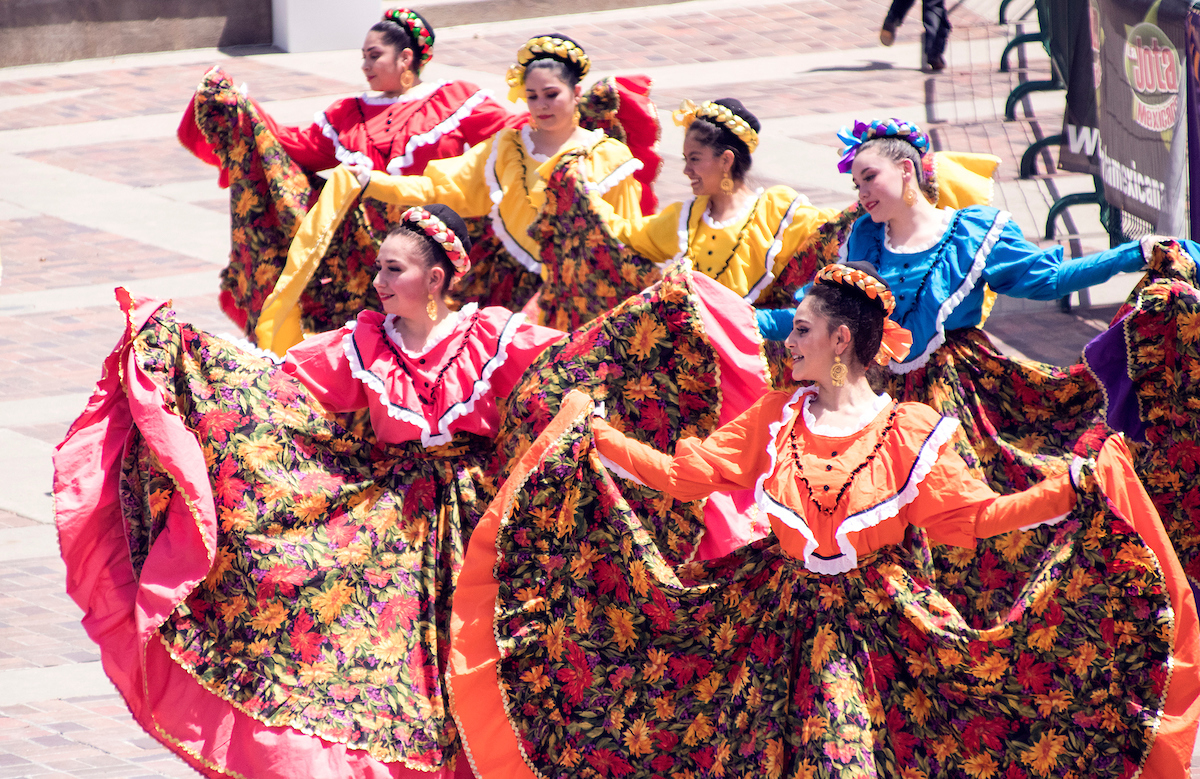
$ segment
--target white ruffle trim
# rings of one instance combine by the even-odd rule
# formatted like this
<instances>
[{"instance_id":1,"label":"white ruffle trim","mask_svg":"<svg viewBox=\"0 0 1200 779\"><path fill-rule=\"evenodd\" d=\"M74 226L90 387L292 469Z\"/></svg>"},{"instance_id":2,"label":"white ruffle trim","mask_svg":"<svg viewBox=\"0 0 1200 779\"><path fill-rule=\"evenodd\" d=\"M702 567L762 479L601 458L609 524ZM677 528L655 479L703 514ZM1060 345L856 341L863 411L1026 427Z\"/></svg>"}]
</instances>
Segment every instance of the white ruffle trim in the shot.
<instances>
[{"instance_id":1,"label":"white ruffle trim","mask_svg":"<svg viewBox=\"0 0 1200 779\"><path fill-rule=\"evenodd\" d=\"M478 308L478 302L470 302L457 311L453 312L434 327L427 337L424 349L417 351L409 350L404 344L403 339L395 326L396 315L389 314L385 316L384 323L385 331L392 342L405 354L413 358L419 358L436 346L456 329L463 318L474 314Z\"/></svg>"},{"instance_id":2,"label":"white ruffle trim","mask_svg":"<svg viewBox=\"0 0 1200 779\"><path fill-rule=\"evenodd\" d=\"M802 515L768 495L764 488L765 481L776 469L778 448L775 443L779 432L789 423L794 415L793 406L802 395L816 393L816 387L805 387L797 390L780 420L770 424L769 467L755 484L755 497L760 509L801 533L806 540L803 564L811 572L826 575L843 574L858 566L857 552L848 539L849 533L866 530L898 514L899 510L915 499L922 483L959 425L958 420L943 416L923 443L911 468L905 483L897 494L885 501L845 519L835 533L841 556L830 560L814 555L818 545L814 534Z\"/></svg>"},{"instance_id":3,"label":"white ruffle trim","mask_svg":"<svg viewBox=\"0 0 1200 779\"><path fill-rule=\"evenodd\" d=\"M602 197L615 187L644 167L642 161L632 158L612 171L600 181L593 185L593 191Z\"/></svg>"},{"instance_id":4,"label":"white ruffle trim","mask_svg":"<svg viewBox=\"0 0 1200 779\"><path fill-rule=\"evenodd\" d=\"M917 497L920 485L931 470L942 450L959 426L958 420L951 417L943 417L926 439L919 451L904 485L895 496L867 510L848 517L842 522L835 534L839 549L845 556L832 561L816 559L821 563L838 570L819 571L815 568L810 569L820 573L843 573L858 567L857 552L848 537L850 533L863 531L897 515L899 511Z\"/></svg>"},{"instance_id":5,"label":"white ruffle trim","mask_svg":"<svg viewBox=\"0 0 1200 779\"><path fill-rule=\"evenodd\" d=\"M841 438L852 436L866 428L892 399L887 393L878 394L872 404L872 408L850 426L845 428L841 428L830 425L819 425L809 409L812 400L816 397L815 393L806 398L801 410L808 430L815 435L826 437Z\"/></svg>"},{"instance_id":6,"label":"white ruffle trim","mask_svg":"<svg viewBox=\"0 0 1200 779\"><path fill-rule=\"evenodd\" d=\"M386 171L392 175L401 175L403 169L413 164L415 152L420 147L436 143L444 136L457 130L463 120L467 117L483 102L493 96L489 90L480 89L471 95L454 113L426 132L412 137L407 141L403 155L388 161Z\"/></svg>"},{"instance_id":7,"label":"white ruffle trim","mask_svg":"<svg viewBox=\"0 0 1200 779\"><path fill-rule=\"evenodd\" d=\"M956 211L951 208L941 209L943 216L943 222L937 235L926 241L911 245L905 245L901 247L896 247L892 244L890 235L889 224L885 222L884 231L884 246L887 251L896 254L914 254L926 251L937 245L943 238L949 226Z\"/></svg>"},{"instance_id":8,"label":"white ruffle trim","mask_svg":"<svg viewBox=\"0 0 1200 779\"><path fill-rule=\"evenodd\" d=\"M678 251L669 261L655 264L663 271L674 263L687 259L689 247L689 226L692 210L696 203L697 198L693 196L681 204L677 232L677 241Z\"/></svg>"},{"instance_id":9,"label":"white ruffle trim","mask_svg":"<svg viewBox=\"0 0 1200 779\"><path fill-rule=\"evenodd\" d=\"M775 278L773 267L776 258L783 248L782 237L786 229L790 226L799 207L811 205L809 198L799 193L791 202L774 234L772 242L767 251L764 262L764 275L752 287L744 297L747 302L754 303L759 295Z\"/></svg>"},{"instance_id":10,"label":"white ruffle trim","mask_svg":"<svg viewBox=\"0 0 1200 779\"><path fill-rule=\"evenodd\" d=\"M988 257L998 240L1004 227L1011 218L1011 213L1000 211L991 225L975 255L971 268L957 290L940 305L935 322L935 333L920 356L902 363L891 362L888 366L892 372L902 374L910 372L924 366L930 357L945 341L945 322L956 307L971 293L982 274L987 262ZM914 301L914 305L919 305L919 301Z\"/></svg>"},{"instance_id":11,"label":"white ruffle trim","mask_svg":"<svg viewBox=\"0 0 1200 779\"><path fill-rule=\"evenodd\" d=\"M597 452L601 464L609 471L617 476L635 483L644 487L647 486L640 480L631 473L605 456Z\"/></svg>"},{"instance_id":12,"label":"white ruffle trim","mask_svg":"<svg viewBox=\"0 0 1200 779\"><path fill-rule=\"evenodd\" d=\"M517 242L509 232L500 215L499 206L505 194L499 183L495 168L502 137L500 133L493 138L493 146L485 167L485 177L493 205L489 215L493 230L507 252L531 273L541 274L542 265ZM522 141L524 142L528 127L521 129ZM529 153L527 144L525 150Z\"/></svg>"},{"instance_id":13,"label":"white ruffle trim","mask_svg":"<svg viewBox=\"0 0 1200 779\"><path fill-rule=\"evenodd\" d=\"M525 320L525 314L515 313L507 321L500 337L496 351L485 365L480 378L474 383L471 395L467 400L454 403L439 420L438 427L440 432L426 440L424 435L422 441L424 446L447 444L453 435L448 431L449 425L459 418L472 412L477 400L491 389L491 377L507 360L507 349L514 337L518 328Z\"/></svg>"},{"instance_id":14,"label":"white ruffle trim","mask_svg":"<svg viewBox=\"0 0 1200 779\"><path fill-rule=\"evenodd\" d=\"M336 159L342 164L363 166L369 170L374 170L374 164L371 158L364 153L348 149L342 145L338 131L330 123L324 111L315 113L314 121L324 136L332 142Z\"/></svg>"},{"instance_id":15,"label":"white ruffle trim","mask_svg":"<svg viewBox=\"0 0 1200 779\"><path fill-rule=\"evenodd\" d=\"M359 98L364 103L370 105L389 105L417 100L429 96L451 82L448 80L442 80L435 82L426 82L414 87L404 94L396 97L389 97L382 95L373 95L364 92Z\"/></svg>"},{"instance_id":16,"label":"white ruffle trim","mask_svg":"<svg viewBox=\"0 0 1200 779\"><path fill-rule=\"evenodd\" d=\"M352 375L378 396L390 417L414 426L421 430L421 442L425 448L447 444L453 435L448 428L454 421L472 412L478 399L490 390L492 376L507 360L507 349L525 318L524 314L517 313L510 317L502 330L495 352L484 366L480 378L475 381L469 397L450 406L437 422L437 433L433 432L425 416L392 402L380 377L364 368L353 339L357 321L346 324L349 331L342 339L343 350L349 362Z\"/></svg>"},{"instance_id":17,"label":"white ruffle trim","mask_svg":"<svg viewBox=\"0 0 1200 779\"><path fill-rule=\"evenodd\" d=\"M714 229L721 230L739 223L745 220L749 215L757 200L764 193L761 187L754 191L755 199L749 201L735 214L726 220L722 221L718 221L712 218L709 212L712 202L710 198L709 205L702 214L701 218L708 226Z\"/></svg>"}]
</instances>

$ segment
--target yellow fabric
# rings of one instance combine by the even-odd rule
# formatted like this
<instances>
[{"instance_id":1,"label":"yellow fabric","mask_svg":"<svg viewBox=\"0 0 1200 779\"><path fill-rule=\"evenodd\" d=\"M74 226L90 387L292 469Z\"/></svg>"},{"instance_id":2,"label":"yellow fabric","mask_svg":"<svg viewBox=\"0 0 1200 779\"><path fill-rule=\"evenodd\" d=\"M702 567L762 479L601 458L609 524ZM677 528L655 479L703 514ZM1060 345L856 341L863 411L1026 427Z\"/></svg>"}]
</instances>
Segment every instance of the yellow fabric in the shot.
<instances>
[{"instance_id":1,"label":"yellow fabric","mask_svg":"<svg viewBox=\"0 0 1200 779\"><path fill-rule=\"evenodd\" d=\"M323 188L317 201L305 217L291 243L285 267L274 288L266 300L255 330L257 347L281 355L304 339L298 300L321 262L339 225L349 211L358 201L360 186L355 176L345 166L339 166Z\"/></svg>"},{"instance_id":2,"label":"yellow fabric","mask_svg":"<svg viewBox=\"0 0 1200 779\"><path fill-rule=\"evenodd\" d=\"M786 227L780 229L794 201L800 196L788 186L774 186L762 192L751 211L745 218L718 228L710 226L702 217L709 204L708 196L700 196L686 204L674 203L659 214L649 218L625 219L594 202L594 206L616 237L634 251L656 262L664 262L679 255L684 248L695 269L716 280L744 298L761 282L767 271L777 276L802 243L814 234L819 227L841 212L837 209L817 209L802 198L794 210ZM689 207L685 233L680 228L681 210ZM777 234L781 245L773 249ZM771 268L766 268L769 253Z\"/></svg>"},{"instance_id":3,"label":"yellow fabric","mask_svg":"<svg viewBox=\"0 0 1200 779\"><path fill-rule=\"evenodd\" d=\"M446 204L464 217L489 216L495 203L498 215L508 235L531 256L538 256L540 247L527 233L545 201L543 175L548 175L549 169L530 154L524 143L521 129L506 129L457 158L435 160L429 163L423 176L394 177L374 172L365 195L388 202L405 205ZM588 143L585 169L589 182L598 183L633 158L628 146L595 131ZM603 198L621 214L629 217L640 213L641 186L629 172L623 181L609 189Z\"/></svg>"},{"instance_id":4,"label":"yellow fabric","mask_svg":"<svg viewBox=\"0 0 1200 779\"><path fill-rule=\"evenodd\" d=\"M971 205L990 205L994 194L993 174L1002 160L995 155L964 152L935 152L935 176L938 188L937 207L958 209Z\"/></svg>"}]
</instances>

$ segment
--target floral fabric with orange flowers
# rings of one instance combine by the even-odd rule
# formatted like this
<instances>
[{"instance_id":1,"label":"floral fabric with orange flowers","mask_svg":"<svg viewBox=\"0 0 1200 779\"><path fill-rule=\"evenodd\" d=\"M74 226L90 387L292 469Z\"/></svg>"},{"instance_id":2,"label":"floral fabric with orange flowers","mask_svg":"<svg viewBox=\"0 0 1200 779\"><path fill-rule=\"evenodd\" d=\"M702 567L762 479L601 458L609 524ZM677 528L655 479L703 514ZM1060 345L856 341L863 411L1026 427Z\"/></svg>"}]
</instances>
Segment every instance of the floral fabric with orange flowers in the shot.
<instances>
[{"instance_id":1,"label":"floral fabric with orange flowers","mask_svg":"<svg viewBox=\"0 0 1200 779\"><path fill-rule=\"evenodd\" d=\"M589 414L582 414L552 441L540 440L502 495L483 520L489 539L495 533L495 557L469 562L463 577L476 581L476 566L493 567L495 666L502 703L527 766L540 777L894 777L1131 777L1154 741L1170 672L1172 611L1161 571L1138 533L1115 513L1092 480L1066 520L1053 528L1050 550L1013 597L999 587L1010 606L995 622L974 628L933 583L933 561L921 535L874 553L847 575L825 576L808 572L768 537L718 560L672 567L593 450ZM462 734L478 765L497 764L499 741L472 729L467 719ZM456 700L488 682L456 675L451 678ZM486 613L465 592L459 592L455 613Z\"/></svg>"},{"instance_id":2,"label":"floral fabric with orange flowers","mask_svg":"<svg viewBox=\"0 0 1200 779\"><path fill-rule=\"evenodd\" d=\"M431 770L449 762L460 749L455 726L448 714L442 680L449 644L449 604L467 540L494 490L491 440L462 433L441 447L379 444L354 416L325 417L306 387L272 364L175 320L164 307L132 341L136 362L165 397L167 412L180 414L203 451L219 526L211 570L158 628L158 636L176 663L204 688L263 727L284 727L365 752L378 761ZM140 436L122 465L122 504L132 562L139 576L150 546L177 518L167 510L178 489Z\"/></svg>"}]
</instances>

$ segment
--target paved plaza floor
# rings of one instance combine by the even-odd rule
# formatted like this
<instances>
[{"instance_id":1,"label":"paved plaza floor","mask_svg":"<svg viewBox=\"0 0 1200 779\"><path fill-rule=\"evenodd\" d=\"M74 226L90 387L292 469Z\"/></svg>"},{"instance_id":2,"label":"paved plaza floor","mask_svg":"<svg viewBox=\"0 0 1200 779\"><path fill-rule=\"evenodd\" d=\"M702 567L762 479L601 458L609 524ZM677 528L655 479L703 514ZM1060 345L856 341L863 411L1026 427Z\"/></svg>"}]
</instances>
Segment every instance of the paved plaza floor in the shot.
<instances>
[{"instance_id":1,"label":"paved plaza floor","mask_svg":"<svg viewBox=\"0 0 1200 779\"><path fill-rule=\"evenodd\" d=\"M181 317L216 332L234 332L216 306L217 275L229 252L229 203L213 170L179 147L173 132L194 88L207 68L219 63L281 122L306 123L336 98L363 89L356 51L289 54L267 51L198 50L0 70L0 465L0 777L194 776L194 772L136 726L101 670L97 652L79 625L80 612L64 593L50 494L52 450L82 408L122 327L112 288L173 299ZM955 5L947 71L935 76L920 71L920 21L916 8L891 49L878 45L878 28L888 6L884 0L691 0L666 5L442 28L427 78L464 78L504 95L503 75L519 45L533 34L558 31L581 41L593 59L593 75L648 73L664 125L661 199L668 203L688 193L679 163L682 132L670 123L670 111L682 100L737 96L763 120L763 138L753 167L760 184L788 183L820 205L848 205L853 199L849 178L836 172L838 128L858 117L901 116L928 125L939 148L997 153L1004 160L997 177L996 204L1009 210L1029 237L1038 237L1053 195L1090 186L1090 178L1066 176L1023 182L1015 177L1020 153L1034 138L1060 131L1063 93L1038 93L1027 103L1036 119L1005 123L1000 118L1005 97L1019 78L1046 78L1050 67L1043 52L1029 48L1022 72L998 74L995 63L1014 27L995 25L996 9L991 0L965 0ZM1133 284L1131 276L1092 291L1096 309L1064 314L1053 305L1002 301L988 327L1010 351L1061 364L1071 363ZM1080 208L1076 221L1087 249L1106 246L1094 214Z\"/></svg>"}]
</instances>

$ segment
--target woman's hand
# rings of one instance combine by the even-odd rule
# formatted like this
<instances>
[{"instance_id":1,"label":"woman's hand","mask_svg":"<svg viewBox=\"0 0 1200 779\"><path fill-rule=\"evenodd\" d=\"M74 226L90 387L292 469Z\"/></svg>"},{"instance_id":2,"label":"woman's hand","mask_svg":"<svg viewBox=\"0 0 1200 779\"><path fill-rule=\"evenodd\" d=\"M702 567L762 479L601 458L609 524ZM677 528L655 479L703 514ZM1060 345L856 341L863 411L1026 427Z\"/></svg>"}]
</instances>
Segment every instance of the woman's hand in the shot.
<instances>
[{"instance_id":1,"label":"woman's hand","mask_svg":"<svg viewBox=\"0 0 1200 779\"><path fill-rule=\"evenodd\" d=\"M365 188L370 181L371 173L371 169L362 165L347 165L348 170L355 176L361 187Z\"/></svg>"}]
</instances>

